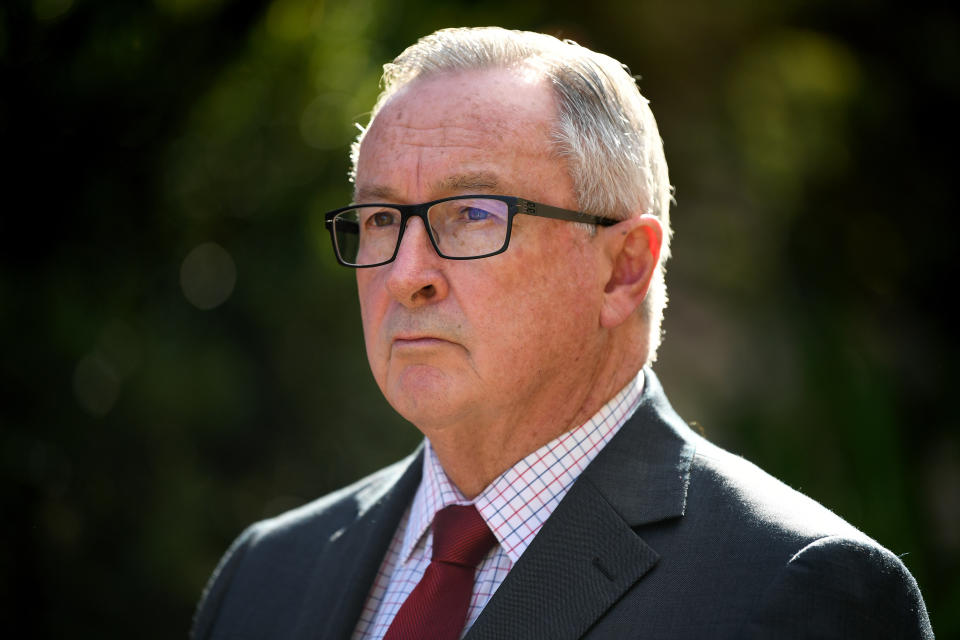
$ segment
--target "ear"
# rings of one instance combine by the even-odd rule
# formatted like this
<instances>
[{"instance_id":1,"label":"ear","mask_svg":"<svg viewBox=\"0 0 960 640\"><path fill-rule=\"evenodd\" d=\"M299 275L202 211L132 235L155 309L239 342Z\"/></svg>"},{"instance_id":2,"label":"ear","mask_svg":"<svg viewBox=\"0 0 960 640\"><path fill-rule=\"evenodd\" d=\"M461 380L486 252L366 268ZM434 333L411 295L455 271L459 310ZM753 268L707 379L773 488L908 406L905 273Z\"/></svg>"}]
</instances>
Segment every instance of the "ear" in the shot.
<instances>
[{"instance_id":1,"label":"ear","mask_svg":"<svg viewBox=\"0 0 960 640\"><path fill-rule=\"evenodd\" d=\"M659 260L663 236L662 226L657 218L648 213L628 219L600 231L605 235L606 248L611 259L612 267L609 279L605 286L600 318L600 324L605 328L614 328L625 322L642 303L646 295Z\"/></svg>"}]
</instances>

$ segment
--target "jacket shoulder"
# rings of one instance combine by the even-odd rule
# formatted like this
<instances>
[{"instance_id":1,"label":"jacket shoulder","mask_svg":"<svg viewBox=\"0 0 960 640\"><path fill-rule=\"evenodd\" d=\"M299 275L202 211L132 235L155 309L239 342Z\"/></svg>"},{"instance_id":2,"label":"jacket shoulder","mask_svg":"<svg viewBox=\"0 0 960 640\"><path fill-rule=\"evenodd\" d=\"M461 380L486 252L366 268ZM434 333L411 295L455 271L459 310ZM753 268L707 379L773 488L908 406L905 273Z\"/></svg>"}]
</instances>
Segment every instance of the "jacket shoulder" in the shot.
<instances>
[{"instance_id":1,"label":"jacket shoulder","mask_svg":"<svg viewBox=\"0 0 960 640\"><path fill-rule=\"evenodd\" d=\"M394 487L413 462L414 454L331 493L271 518L254 523L240 537L248 536L248 545L267 544L284 540L307 532L313 536L327 531L331 534L349 524L375 504Z\"/></svg>"},{"instance_id":2,"label":"jacket shoulder","mask_svg":"<svg viewBox=\"0 0 960 640\"><path fill-rule=\"evenodd\" d=\"M870 539L825 536L810 543L793 555L769 581L738 636L744 638L834 638L838 640L854 638L891 638L917 640L932 640L934 636L918 584L899 558Z\"/></svg>"},{"instance_id":3,"label":"jacket shoulder","mask_svg":"<svg viewBox=\"0 0 960 640\"><path fill-rule=\"evenodd\" d=\"M293 624L299 611L297 605L317 575L355 569L343 565L343 555L336 550L361 538L369 540L392 527L383 524L401 514L408 490L419 482L416 453L350 485L283 514L254 523L241 533L223 556L206 585L195 615L191 638L230 636L230 628L274 628L282 636L276 625ZM368 551L371 566L378 562L373 549Z\"/></svg>"},{"instance_id":4,"label":"jacket shoulder","mask_svg":"<svg viewBox=\"0 0 960 640\"><path fill-rule=\"evenodd\" d=\"M716 557L728 559L712 568L713 559L706 561L720 581L730 580L727 593L739 596L744 627L735 633L735 637L910 638L933 638L929 620L917 583L899 557L829 509L742 458L699 439L691 466L686 525L694 530L709 532L709 537L700 540L715 549Z\"/></svg>"},{"instance_id":5,"label":"jacket shoulder","mask_svg":"<svg viewBox=\"0 0 960 640\"><path fill-rule=\"evenodd\" d=\"M744 534L753 531L767 539L782 540L798 547L823 536L838 536L876 543L857 528L815 500L786 484L745 459L721 448L702 438L696 437L696 452L692 460L688 493L689 515L695 518L706 516L742 530Z\"/></svg>"}]
</instances>

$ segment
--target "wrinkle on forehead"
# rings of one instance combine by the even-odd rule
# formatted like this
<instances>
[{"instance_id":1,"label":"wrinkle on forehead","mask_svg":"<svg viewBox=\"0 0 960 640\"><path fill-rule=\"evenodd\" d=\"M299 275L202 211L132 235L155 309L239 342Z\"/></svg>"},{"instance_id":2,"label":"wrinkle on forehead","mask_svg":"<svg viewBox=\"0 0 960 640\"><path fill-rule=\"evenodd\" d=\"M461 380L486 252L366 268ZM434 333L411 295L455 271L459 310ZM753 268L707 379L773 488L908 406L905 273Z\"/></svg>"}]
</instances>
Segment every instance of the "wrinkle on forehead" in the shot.
<instances>
[{"instance_id":1,"label":"wrinkle on forehead","mask_svg":"<svg viewBox=\"0 0 960 640\"><path fill-rule=\"evenodd\" d=\"M506 135L523 130L552 128L553 118L543 119L541 112L533 113L542 99L551 103L551 115L556 115L553 94L548 90L533 100L518 99L517 82L521 87L539 85L546 87L542 78L536 81L515 73L504 74L498 71L479 71L428 78L403 87L387 101L370 126L382 125L387 140L398 140L412 146L453 146L476 147L491 141L502 141Z\"/></svg>"},{"instance_id":2,"label":"wrinkle on forehead","mask_svg":"<svg viewBox=\"0 0 960 640\"><path fill-rule=\"evenodd\" d=\"M407 147L454 148L463 148L480 149L486 147L491 139L499 140L503 139L502 125L488 128L480 128L451 125L446 125L435 127L420 127L397 123L385 123L389 126L380 133L384 142L392 143Z\"/></svg>"},{"instance_id":3,"label":"wrinkle on forehead","mask_svg":"<svg viewBox=\"0 0 960 640\"><path fill-rule=\"evenodd\" d=\"M494 172L488 171L455 172L432 183L432 191L436 193L499 193L502 179ZM396 200L399 196L391 187L384 185L359 185L355 191L354 201Z\"/></svg>"}]
</instances>

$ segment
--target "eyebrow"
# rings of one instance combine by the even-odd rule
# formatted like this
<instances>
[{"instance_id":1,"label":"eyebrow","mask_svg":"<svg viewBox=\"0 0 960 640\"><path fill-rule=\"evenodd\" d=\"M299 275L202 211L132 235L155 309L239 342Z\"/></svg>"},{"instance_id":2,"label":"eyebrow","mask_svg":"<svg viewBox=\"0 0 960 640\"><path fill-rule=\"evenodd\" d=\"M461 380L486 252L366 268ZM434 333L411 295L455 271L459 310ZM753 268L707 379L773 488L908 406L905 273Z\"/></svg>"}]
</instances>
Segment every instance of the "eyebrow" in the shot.
<instances>
[{"instance_id":1,"label":"eyebrow","mask_svg":"<svg viewBox=\"0 0 960 640\"><path fill-rule=\"evenodd\" d=\"M458 174L452 175L445 178L438 184L439 190L443 192L456 191L462 192L477 191L491 192L497 190L500 183L497 175L491 172L472 172L474 173Z\"/></svg>"},{"instance_id":2,"label":"eyebrow","mask_svg":"<svg viewBox=\"0 0 960 640\"><path fill-rule=\"evenodd\" d=\"M369 201L375 201L379 200L388 202L396 200L393 189L389 187L380 185L358 187L354 192L354 202Z\"/></svg>"},{"instance_id":3,"label":"eyebrow","mask_svg":"<svg viewBox=\"0 0 960 640\"><path fill-rule=\"evenodd\" d=\"M498 190L500 183L498 176L491 172L482 171L449 175L434 184L434 192L443 194L456 193L468 194L472 192L491 193ZM381 200L385 202L395 202L399 200L398 192L387 185L363 185L354 190L354 202Z\"/></svg>"}]
</instances>

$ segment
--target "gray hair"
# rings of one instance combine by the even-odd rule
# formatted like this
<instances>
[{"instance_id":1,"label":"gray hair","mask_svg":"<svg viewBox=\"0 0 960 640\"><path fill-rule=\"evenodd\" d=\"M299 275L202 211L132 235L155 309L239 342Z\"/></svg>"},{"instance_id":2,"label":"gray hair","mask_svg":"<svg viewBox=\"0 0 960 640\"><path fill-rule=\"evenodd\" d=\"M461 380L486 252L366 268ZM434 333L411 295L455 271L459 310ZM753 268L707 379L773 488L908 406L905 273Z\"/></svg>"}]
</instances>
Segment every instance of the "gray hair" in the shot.
<instances>
[{"instance_id":1,"label":"gray hair","mask_svg":"<svg viewBox=\"0 0 960 640\"><path fill-rule=\"evenodd\" d=\"M371 123L392 94L416 79L456 72L524 66L538 70L550 82L557 104L558 113L552 136L557 155L566 160L581 211L623 220L638 210L658 217L664 230L660 261L642 309L650 327L648 363L654 361L660 340L660 327L667 300L664 272L670 248L669 208L673 197L663 147L652 111L626 66L611 58L569 41L538 33L486 27L443 29L421 39L384 67L383 88L371 113ZM351 150L351 178L355 178L357 159L365 132L363 128Z\"/></svg>"}]
</instances>

